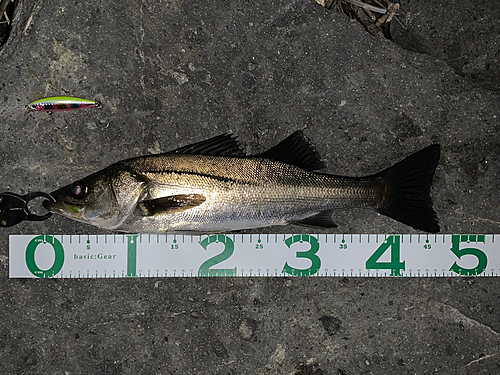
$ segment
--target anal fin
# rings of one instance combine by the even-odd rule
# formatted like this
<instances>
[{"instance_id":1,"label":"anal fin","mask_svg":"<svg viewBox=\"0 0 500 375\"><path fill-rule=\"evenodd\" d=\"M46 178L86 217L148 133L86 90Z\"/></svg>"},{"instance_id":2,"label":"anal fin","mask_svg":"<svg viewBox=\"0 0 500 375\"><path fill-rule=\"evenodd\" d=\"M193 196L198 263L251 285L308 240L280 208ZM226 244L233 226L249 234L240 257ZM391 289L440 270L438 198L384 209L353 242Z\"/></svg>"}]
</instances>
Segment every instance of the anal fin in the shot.
<instances>
[{"instance_id":1,"label":"anal fin","mask_svg":"<svg viewBox=\"0 0 500 375\"><path fill-rule=\"evenodd\" d=\"M291 222L291 224L303 226L313 227L326 228L336 228L337 225L332 219L333 210L327 210L298 221Z\"/></svg>"}]
</instances>

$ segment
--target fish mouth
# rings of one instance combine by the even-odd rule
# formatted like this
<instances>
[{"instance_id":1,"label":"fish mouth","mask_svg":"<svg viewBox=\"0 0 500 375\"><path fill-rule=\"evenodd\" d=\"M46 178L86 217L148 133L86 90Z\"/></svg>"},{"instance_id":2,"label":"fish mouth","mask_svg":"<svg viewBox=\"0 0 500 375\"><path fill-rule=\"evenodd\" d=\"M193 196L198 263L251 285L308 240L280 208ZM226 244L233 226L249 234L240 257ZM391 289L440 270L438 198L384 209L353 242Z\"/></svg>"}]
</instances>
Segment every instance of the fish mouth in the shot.
<instances>
[{"instance_id":1,"label":"fish mouth","mask_svg":"<svg viewBox=\"0 0 500 375\"><path fill-rule=\"evenodd\" d=\"M67 217L76 218L81 218L83 213L83 208L73 204L66 202L46 200L42 202L42 206L47 210L53 213L59 214Z\"/></svg>"}]
</instances>

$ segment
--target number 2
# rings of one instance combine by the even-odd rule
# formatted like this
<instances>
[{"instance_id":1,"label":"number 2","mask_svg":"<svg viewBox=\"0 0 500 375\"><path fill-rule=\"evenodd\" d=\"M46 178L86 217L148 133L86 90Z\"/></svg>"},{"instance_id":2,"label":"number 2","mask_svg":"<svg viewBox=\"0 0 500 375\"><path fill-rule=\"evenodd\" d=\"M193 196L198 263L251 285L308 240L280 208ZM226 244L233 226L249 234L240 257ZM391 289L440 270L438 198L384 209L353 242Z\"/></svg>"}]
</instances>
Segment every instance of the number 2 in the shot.
<instances>
[{"instance_id":1,"label":"number 2","mask_svg":"<svg viewBox=\"0 0 500 375\"><path fill-rule=\"evenodd\" d=\"M204 241L199 242L202 247L207 250L208 245L216 242L220 242L224 243L224 251L221 253L212 257L204 262L199 268L198 272L198 276L236 276L237 272L237 268L231 269L212 269L210 268L230 258L234 251L234 243L229 237L222 235L212 235L202 240Z\"/></svg>"}]
</instances>

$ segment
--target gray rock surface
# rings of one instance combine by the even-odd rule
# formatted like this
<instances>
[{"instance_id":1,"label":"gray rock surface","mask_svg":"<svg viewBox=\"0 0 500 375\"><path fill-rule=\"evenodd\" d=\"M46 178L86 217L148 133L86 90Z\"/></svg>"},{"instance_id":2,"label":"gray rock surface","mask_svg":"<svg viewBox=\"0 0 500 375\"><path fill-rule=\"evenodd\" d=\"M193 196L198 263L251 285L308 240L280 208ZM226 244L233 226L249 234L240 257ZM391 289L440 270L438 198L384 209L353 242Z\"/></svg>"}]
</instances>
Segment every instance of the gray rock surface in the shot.
<instances>
[{"instance_id":1,"label":"gray rock surface","mask_svg":"<svg viewBox=\"0 0 500 375\"><path fill-rule=\"evenodd\" d=\"M454 69L456 73L478 85L494 91L500 91L500 3L495 1L477 0L473 1L467 0L451 4L445 1L401 0L401 7L408 13L403 22L406 28L402 28L397 22L391 23L392 28L391 34L397 44L407 49L420 53L424 53L444 61Z\"/></svg>"},{"instance_id":2,"label":"gray rock surface","mask_svg":"<svg viewBox=\"0 0 500 375\"><path fill-rule=\"evenodd\" d=\"M0 52L1 191L50 191L123 158L165 151L228 131L237 133L249 153L261 152L297 129L305 128L333 174L362 175L375 172L436 141L442 144L442 156L431 191L444 233L498 233L500 221L499 194L499 93L463 74L467 53L461 49L455 61L432 50L432 43L425 42L426 50L407 50L390 41L373 38L359 24L308 1L213 1L209 5L172 1L125 1L77 2L40 0L19 2L10 39ZM5 374L345 374L500 374L500 288L497 278L405 279L309 278L50 280L8 279L8 235L38 233L92 234L108 232L57 217L42 223L27 223L1 231L0 288L0 373ZM412 229L366 210L338 212L339 233L415 233ZM71 95L101 100L103 109L52 114L25 114L24 106L36 98L55 95ZM470 53L490 56L489 43L469 43ZM286 233L291 229L278 227L247 232ZM438 40L421 23L424 40ZM312 233L308 228L293 228L294 233ZM496 25L495 11L484 16Z\"/></svg>"}]
</instances>

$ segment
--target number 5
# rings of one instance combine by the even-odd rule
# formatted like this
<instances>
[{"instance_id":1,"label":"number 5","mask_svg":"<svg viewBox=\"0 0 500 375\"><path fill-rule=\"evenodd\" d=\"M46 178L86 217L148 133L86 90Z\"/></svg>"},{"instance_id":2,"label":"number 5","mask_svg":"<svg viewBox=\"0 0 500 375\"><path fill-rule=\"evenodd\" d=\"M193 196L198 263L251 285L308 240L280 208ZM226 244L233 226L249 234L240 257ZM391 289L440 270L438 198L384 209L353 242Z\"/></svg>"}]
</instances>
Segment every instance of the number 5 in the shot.
<instances>
[{"instance_id":1,"label":"number 5","mask_svg":"<svg viewBox=\"0 0 500 375\"><path fill-rule=\"evenodd\" d=\"M476 235L452 235L452 245L451 250L460 260L463 255L471 255L475 256L478 260L478 265L474 268L469 269L459 266L456 262L451 266L450 270L460 275L465 276L471 276L480 274L484 271L487 266L487 258L486 254L482 251L476 248L466 248L460 249L460 242L474 242L472 243L480 242L485 243L485 235L474 236Z\"/></svg>"}]
</instances>

